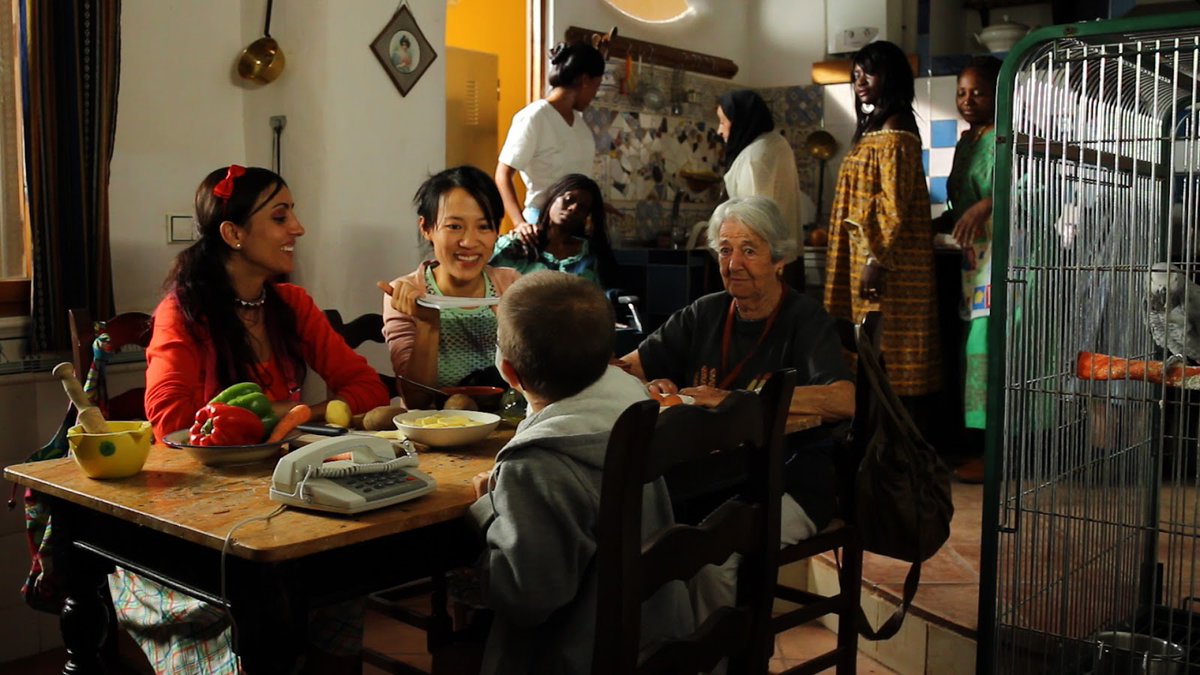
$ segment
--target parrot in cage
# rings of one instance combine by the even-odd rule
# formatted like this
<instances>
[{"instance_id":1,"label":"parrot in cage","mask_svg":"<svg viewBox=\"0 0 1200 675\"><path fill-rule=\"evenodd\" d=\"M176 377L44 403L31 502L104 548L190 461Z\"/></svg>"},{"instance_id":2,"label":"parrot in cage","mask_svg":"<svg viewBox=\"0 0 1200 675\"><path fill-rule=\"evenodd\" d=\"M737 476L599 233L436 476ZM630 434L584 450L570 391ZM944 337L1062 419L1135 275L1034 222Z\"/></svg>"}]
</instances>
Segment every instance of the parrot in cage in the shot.
<instances>
[{"instance_id":1,"label":"parrot in cage","mask_svg":"<svg viewBox=\"0 0 1200 675\"><path fill-rule=\"evenodd\" d=\"M1169 263L1161 262L1152 265L1147 300L1147 324L1155 342L1167 350L1172 361L1183 359L1193 362L1200 361L1200 286L1190 280L1183 270Z\"/></svg>"}]
</instances>

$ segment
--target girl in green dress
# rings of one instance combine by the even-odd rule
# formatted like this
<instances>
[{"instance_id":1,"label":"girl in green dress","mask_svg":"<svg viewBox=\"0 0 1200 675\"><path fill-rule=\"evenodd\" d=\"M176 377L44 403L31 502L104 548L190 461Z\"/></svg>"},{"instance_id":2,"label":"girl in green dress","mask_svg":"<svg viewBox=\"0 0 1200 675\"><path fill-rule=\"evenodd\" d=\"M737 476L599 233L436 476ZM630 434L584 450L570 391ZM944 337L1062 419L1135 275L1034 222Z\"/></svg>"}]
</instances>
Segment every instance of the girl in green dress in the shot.
<instances>
[{"instance_id":1,"label":"girl in green dress","mask_svg":"<svg viewBox=\"0 0 1200 675\"><path fill-rule=\"evenodd\" d=\"M561 271L593 281L603 289L615 286L616 263L607 233L605 204L599 187L595 181L581 174L569 174L546 189L546 208L542 209L536 225L537 235L536 248L527 247L515 230L498 238L490 264L494 266L514 268L523 274L544 270Z\"/></svg>"}]
</instances>

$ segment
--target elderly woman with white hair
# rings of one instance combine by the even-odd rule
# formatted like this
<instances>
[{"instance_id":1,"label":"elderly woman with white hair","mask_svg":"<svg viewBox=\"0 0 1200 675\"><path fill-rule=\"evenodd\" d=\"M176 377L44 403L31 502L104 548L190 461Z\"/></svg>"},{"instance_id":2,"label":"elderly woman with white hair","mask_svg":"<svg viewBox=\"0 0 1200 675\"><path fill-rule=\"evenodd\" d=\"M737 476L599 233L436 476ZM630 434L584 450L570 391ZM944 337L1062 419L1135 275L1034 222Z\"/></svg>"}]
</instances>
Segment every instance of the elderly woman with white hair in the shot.
<instances>
[{"instance_id":1,"label":"elderly woman with white hair","mask_svg":"<svg viewBox=\"0 0 1200 675\"><path fill-rule=\"evenodd\" d=\"M797 371L797 384L788 413L795 415L820 415L825 423L850 418L854 411L854 384L842 354L834 322L819 302L788 287L782 280L783 268L796 257L798 247L793 226L784 221L775 203L768 198L755 196L728 201L717 207L708 225L708 242L717 254L724 291L704 296L674 314L633 352L622 358L632 373L648 381L652 392L691 395L699 405L716 406L734 389L757 389L773 371L791 367ZM785 463L782 543L789 544L807 538L827 525L834 515L835 505L832 441L828 426L789 435Z\"/></svg>"}]
</instances>

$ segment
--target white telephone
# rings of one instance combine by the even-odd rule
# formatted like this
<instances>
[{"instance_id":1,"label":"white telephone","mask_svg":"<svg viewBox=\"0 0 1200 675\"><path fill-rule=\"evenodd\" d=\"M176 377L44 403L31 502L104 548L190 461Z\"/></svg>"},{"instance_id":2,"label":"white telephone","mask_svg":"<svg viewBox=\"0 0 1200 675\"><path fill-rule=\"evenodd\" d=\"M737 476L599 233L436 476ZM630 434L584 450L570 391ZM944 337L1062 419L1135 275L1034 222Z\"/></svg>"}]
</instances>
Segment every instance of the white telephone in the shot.
<instances>
[{"instance_id":1,"label":"white telephone","mask_svg":"<svg viewBox=\"0 0 1200 675\"><path fill-rule=\"evenodd\" d=\"M279 462L274 472L270 493L270 499L289 505L344 514L350 514L391 505L427 494L437 487L433 478L417 469L417 457L413 454L396 457L391 441L378 437L352 434L317 441L285 455ZM325 458L349 452L352 459L324 462Z\"/></svg>"}]
</instances>

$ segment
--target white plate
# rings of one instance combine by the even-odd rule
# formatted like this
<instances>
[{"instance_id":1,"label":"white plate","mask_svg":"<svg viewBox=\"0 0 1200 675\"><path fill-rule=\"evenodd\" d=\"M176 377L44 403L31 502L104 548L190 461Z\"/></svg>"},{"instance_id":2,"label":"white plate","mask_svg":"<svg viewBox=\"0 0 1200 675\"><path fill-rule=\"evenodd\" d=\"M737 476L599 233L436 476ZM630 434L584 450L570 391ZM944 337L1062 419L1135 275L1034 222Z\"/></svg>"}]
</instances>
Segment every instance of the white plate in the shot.
<instances>
[{"instance_id":1,"label":"white plate","mask_svg":"<svg viewBox=\"0 0 1200 675\"><path fill-rule=\"evenodd\" d=\"M448 447L469 444L484 440L498 425L501 418L495 414L475 411L457 410L440 411L434 410L412 410L393 417L396 427L414 442L433 447ZM409 421L430 416L459 416L471 419L475 424L471 426L438 428L412 426Z\"/></svg>"},{"instance_id":2,"label":"white plate","mask_svg":"<svg viewBox=\"0 0 1200 675\"><path fill-rule=\"evenodd\" d=\"M466 308L490 306L497 305L500 301L500 297L466 298L426 294L417 299L417 304L427 307L438 309L455 308Z\"/></svg>"}]
</instances>

